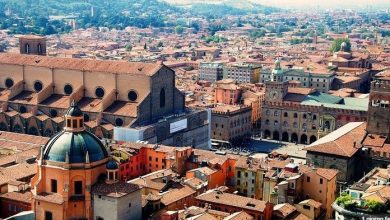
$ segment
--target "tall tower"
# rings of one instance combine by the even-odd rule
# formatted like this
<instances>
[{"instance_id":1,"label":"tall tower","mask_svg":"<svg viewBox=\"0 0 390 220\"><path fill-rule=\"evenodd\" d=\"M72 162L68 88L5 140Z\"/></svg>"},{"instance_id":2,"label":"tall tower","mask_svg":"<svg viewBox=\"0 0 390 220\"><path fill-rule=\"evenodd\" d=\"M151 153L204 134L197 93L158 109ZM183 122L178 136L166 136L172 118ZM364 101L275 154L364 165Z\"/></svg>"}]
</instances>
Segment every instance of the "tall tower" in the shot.
<instances>
[{"instance_id":1,"label":"tall tower","mask_svg":"<svg viewBox=\"0 0 390 220\"><path fill-rule=\"evenodd\" d=\"M371 83L371 88L369 101L368 114L367 131L371 134L376 134L380 135L387 136L389 142L390 136L390 79L385 77L378 77L373 81Z\"/></svg>"},{"instance_id":2,"label":"tall tower","mask_svg":"<svg viewBox=\"0 0 390 220\"><path fill-rule=\"evenodd\" d=\"M46 38L41 36L31 35L26 35L24 36L19 37L19 40L20 54L43 55L44 57L46 54Z\"/></svg>"},{"instance_id":3,"label":"tall tower","mask_svg":"<svg viewBox=\"0 0 390 220\"><path fill-rule=\"evenodd\" d=\"M265 96L266 101L269 101L282 102L285 95L287 94L288 90L288 82L284 80L284 76L280 61L278 58L275 62L275 64L274 68L272 71L270 80L265 82L266 88L266 98Z\"/></svg>"},{"instance_id":4,"label":"tall tower","mask_svg":"<svg viewBox=\"0 0 390 220\"><path fill-rule=\"evenodd\" d=\"M41 148L41 153L38 162L38 171L31 184L34 197L33 209L35 213L35 219L42 219L49 220L54 219L58 220L77 219L93 219L92 201L91 192L91 186L106 176L106 165L109 160L108 152L100 140L95 136L85 130L82 112L74 102L65 114L65 126L63 130L51 138L45 146Z\"/></svg>"}]
</instances>

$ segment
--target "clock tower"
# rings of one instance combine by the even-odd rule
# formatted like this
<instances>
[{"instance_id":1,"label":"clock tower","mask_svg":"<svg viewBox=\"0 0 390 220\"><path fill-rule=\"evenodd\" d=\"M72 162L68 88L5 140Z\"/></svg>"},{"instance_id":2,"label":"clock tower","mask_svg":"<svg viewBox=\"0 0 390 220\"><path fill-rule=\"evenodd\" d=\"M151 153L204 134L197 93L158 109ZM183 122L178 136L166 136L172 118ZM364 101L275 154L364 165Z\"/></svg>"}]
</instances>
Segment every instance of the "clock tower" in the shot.
<instances>
[{"instance_id":1,"label":"clock tower","mask_svg":"<svg viewBox=\"0 0 390 220\"><path fill-rule=\"evenodd\" d=\"M279 59L278 58L275 62L275 66L271 74L271 78L269 81L265 82L266 88L266 97L265 97L267 101L282 102L285 95L287 94L288 90L288 82L284 80L283 70L281 68Z\"/></svg>"}]
</instances>

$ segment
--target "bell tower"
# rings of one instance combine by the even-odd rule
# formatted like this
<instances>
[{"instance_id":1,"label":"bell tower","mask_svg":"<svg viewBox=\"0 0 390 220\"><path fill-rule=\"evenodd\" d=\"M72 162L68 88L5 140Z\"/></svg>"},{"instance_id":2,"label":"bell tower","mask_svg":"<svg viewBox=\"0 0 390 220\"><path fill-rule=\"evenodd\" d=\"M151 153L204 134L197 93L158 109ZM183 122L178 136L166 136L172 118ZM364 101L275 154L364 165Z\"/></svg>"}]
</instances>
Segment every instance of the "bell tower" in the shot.
<instances>
[{"instance_id":1,"label":"bell tower","mask_svg":"<svg viewBox=\"0 0 390 220\"><path fill-rule=\"evenodd\" d=\"M26 35L19 37L19 39L20 54L40 55L45 56L46 56L46 38L42 36L32 35Z\"/></svg>"},{"instance_id":2,"label":"bell tower","mask_svg":"<svg viewBox=\"0 0 390 220\"><path fill-rule=\"evenodd\" d=\"M369 101L367 125L367 129L368 133L372 134L376 134L386 136L390 139L390 84L390 80L385 77L381 78L382 77L378 77L373 81L371 83L371 88Z\"/></svg>"},{"instance_id":3,"label":"bell tower","mask_svg":"<svg viewBox=\"0 0 390 220\"><path fill-rule=\"evenodd\" d=\"M275 62L275 65L273 71L272 69L270 80L265 82L266 88L266 101L271 101L282 102L285 95L287 94L288 90L288 82L284 80L284 76L280 61L278 58Z\"/></svg>"}]
</instances>

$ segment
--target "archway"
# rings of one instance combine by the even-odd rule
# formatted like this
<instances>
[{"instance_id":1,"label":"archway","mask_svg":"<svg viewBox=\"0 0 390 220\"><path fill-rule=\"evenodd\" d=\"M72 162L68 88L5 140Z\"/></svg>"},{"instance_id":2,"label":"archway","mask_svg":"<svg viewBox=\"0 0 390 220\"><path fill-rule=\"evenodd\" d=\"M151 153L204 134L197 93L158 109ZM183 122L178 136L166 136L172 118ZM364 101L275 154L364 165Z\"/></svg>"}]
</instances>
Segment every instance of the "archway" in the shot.
<instances>
[{"instance_id":1,"label":"archway","mask_svg":"<svg viewBox=\"0 0 390 220\"><path fill-rule=\"evenodd\" d=\"M287 132L283 132L282 135L282 141L287 142L289 141L289 134Z\"/></svg>"},{"instance_id":2,"label":"archway","mask_svg":"<svg viewBox=\"0 0 390 220\"><path fill-rule=\"evenodd\" d=\"M310 137L310 144L316 141L317 139L317 137L313 135L311 136Z\"/></svg>"},{"instance_id":3,"label":"archway","mask_svg":"<svg viewBox=\"0 0 390 220\"><path fill-rule=\"evenodd\" d=\"M271 137L271 132L269 130L265 130L264 133L264 138L267 139Z\"/></svg>"},{"instance_id":4,"label":"archway","mask_svg":"<svg viewBox=\"0 0 390 220\"><path fill-rule=\"evenodd\" d=\"M301 140L300 143L303 144L307 144L307 135L306 134L302 134L301 136Z\"/></svg>"},{"instance_id":5,"label":"archway","mask_svg":"<svg viewBox=\"0 0 390 220\"><path fill-rule=\"evenodd\" d=\"M294 132L291 136L291 142L296 143L298 143L298 135L295 133Z\"/></svg>"},{"instance_id":6,"label":"archway","mask_svg":"<svg viewBox=\"0 0 390 220\"><path fill-rule=\"evenodd\" d=\"M273 140L280 140L279 133L278 131L274 131L273 134Z\"/></svg>"}]
</instances>

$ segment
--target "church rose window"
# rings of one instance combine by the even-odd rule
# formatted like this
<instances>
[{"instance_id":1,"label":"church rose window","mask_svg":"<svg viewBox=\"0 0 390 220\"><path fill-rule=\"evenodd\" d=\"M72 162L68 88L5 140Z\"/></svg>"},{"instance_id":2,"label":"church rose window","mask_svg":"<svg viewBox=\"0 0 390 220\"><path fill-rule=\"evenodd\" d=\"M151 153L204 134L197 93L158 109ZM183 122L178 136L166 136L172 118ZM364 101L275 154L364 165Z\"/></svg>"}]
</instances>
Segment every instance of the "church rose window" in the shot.
<instances>
[{"instance_id":1,"label":"church rose window","mask_svg":"<svg viewBox=\"0 0 390 220\"><path fill-rule=\"evenodd\" d=\"M72 94L73 90L73 89L71 85L68 84L64 86L64 92L67 96L68 95Z\"/></svg>"},{"instance_id":2,"label":"church rose window","mask_svg":"<svg viewBox=\"0 0 390 220\"><path fill-rule=\"evenodd\" d=\"M99 87L97 89L96 87L95 94L98 98L100 98L104 97L104 95L105 93L103 88Z\"/></svg>"},{"instance_id":3,"label":"church rose window","mask_svg":"<svg viewBox=\"0 0 390 220\"><path fill-rule=\"evenodd\" d=\"M34 84L34 88L36 92L40 92L43 88L43 86L42 82L38 81L37 80Z\"/></svg>"}]
</instances>

